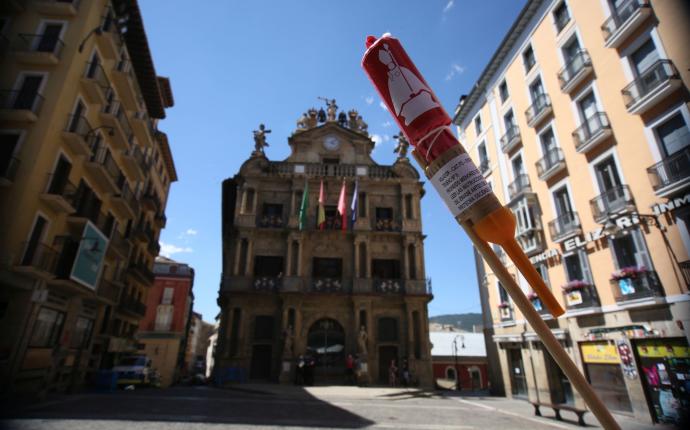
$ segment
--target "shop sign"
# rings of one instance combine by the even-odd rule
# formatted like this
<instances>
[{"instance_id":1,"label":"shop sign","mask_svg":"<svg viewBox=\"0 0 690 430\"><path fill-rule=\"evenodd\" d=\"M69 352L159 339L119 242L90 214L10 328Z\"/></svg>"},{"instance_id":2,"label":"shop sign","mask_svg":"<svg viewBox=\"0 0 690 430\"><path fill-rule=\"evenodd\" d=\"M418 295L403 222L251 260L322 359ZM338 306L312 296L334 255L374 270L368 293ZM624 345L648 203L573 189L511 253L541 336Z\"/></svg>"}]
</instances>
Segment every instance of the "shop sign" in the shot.
<instances>
[{"instance_id":1,"label":"shop sign","mask_svg":"<svg viewBox=\"0 0 690 430\"><path fill-rule=\"evenodd\" d=\"M567 305L569 306L573 306L578 305L583 303L583 299L581 291L577 290L572 290L565 294Z\"/></svg>"},{"instance_id":2,"label":"shop sign","mask_svg":"<svg viewBox=\"0 0 690 430\"><path fill-rule=\"evenodd\" d=\"M683 346L656 344L650 344L637 345L637 350L640 357L653 358L690 358L690 348Z\"/></svg>"},{"instance_id":3,"label":"shop sign","mask_svg":"<svg viewBox=\"0 0 690 430\"><path fill-rule=\"evenodd\" d=\"M85 225L83 233L70 275L70 279L94 290L97 286L103 264L108 243L108 238L93 224L88 220Z\"/></svg>"},{"instance_id":4,"label":"shop sign","mask_svg":"<svg viewBox=\"0 0 690 430\"><path fill-rule=\"evenodd\" d=\"M584 363L607 364L620 364L620 358L616 346L608 344L582 344L581 349Z\"/></svg>"},{"instance_id":5,"label":"shop sign","mask_svg":"<svg viewBox=\"0 0 690 430\"><path fill-rule=\"evenodd\" d=\"M664 203L659 203L652 206L652 210L655 215L660 215L690 204L690 192L682 197L677 198L668 201Z\"/></svg>"},{"instance_id":6,"label":"shop sign","mask_svg":"<svg viewBox=\"0 0 690 430\"><path fill-rule=\"evenodd\" d=\"M548 249L542 253L534 256L530 258L530 263L534 264L546 261L552 258L555 258L561 255L558 249Z\"/></svg>"},{"instance_id":7,"label":"shop sign","mask_svg":"<svg viewBox=\"0 0 690 430\"><path fill-rule=\"evenodd\" d=\"M632 353L631 349L628 343L624 340L619 340L616 345L621 360L622 368L624 375L630 379L635 379L637 376L637 372L636 367L633 360Z\"/></svg>"},{"instance_id":8,"label":"shop sign","mask_svg":"<svg viewBox=\"0 0 690 430\"><path fill-rule=\"evenodd\" d=\"M566 252L574 250L578 248L584 247L589 243L599 240L605 237L603 226L598 229L584 234L583 237L576 237L566 240L563 245ZM623 215L616 218L615 222L618 228L624 230L640 224L640 218L635 214L630 215Z\"/></svg>"}]
</instances>

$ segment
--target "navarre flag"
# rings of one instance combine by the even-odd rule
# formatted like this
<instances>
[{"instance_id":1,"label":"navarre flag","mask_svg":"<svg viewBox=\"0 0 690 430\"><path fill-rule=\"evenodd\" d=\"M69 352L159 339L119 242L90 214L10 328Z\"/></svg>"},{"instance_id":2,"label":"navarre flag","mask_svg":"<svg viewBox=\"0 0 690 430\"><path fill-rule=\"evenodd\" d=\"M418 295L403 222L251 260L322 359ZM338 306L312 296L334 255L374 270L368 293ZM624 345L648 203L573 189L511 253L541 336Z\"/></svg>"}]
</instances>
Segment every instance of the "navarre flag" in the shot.
<instances>
[{"instance_id":1,"label":"navarre flag","mask_svg":"<svg viewBox=\"0 0 690 430\"><path fill-rule=\"evenodd\" d=\"M337 210L341 218L341 227L343 231L347 230L347 217L346 194L346 183L344 179L343 180L337 207Z\"/></svg>"},{"instance_id":2,"label":"navarre flag","mask_svg":"<svg viewBox=\"0 0 690 430\"><path fill-rule=\"evenodd\" d=\"M354 225L357 219L358 203L358 180L356 180L350 209L351 209L351 224L354 228Z\"/></svg>"},{"instance_id":3,"label":"navarre flag","mask_svg":"<svg viewBox=\"0 0 690 430\"><path fill-rule=\"evenodd\" d=\"M305 184L301 203L299 213L299 222L298 226L300 231L304 229L306 225L307 218L308 202L308 181L305 180Z\"/></svg>"},{"instance_id":4,"label":"navarre flag","mask_svg":"<svg viewBox=\"0 0 690 430\"><path fill-rule=\"evenodd\" d=\"M321 180L318 204L317 227L321 230L325 230L325 202L324 187L323 180Z\"/></svg>"}]
</instances>

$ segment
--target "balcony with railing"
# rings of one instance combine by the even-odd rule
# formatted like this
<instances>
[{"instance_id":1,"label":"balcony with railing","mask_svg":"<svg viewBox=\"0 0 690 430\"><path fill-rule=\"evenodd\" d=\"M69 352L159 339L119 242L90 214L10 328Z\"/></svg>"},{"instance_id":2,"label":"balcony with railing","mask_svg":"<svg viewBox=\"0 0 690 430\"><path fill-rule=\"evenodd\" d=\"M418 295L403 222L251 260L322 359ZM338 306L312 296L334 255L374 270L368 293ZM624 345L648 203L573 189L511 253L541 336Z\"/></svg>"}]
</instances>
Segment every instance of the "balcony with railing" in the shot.
<instances>
[{"instance_id":1,"label":"balcony with railing","mask_svg":"<svg viewBox=\"0 0 690 430\"><path fill-rule=\"evenodd\" d=\"M33 122L37 121L44 99L43 95L36 91L22 90L0 90L0 120L15 122Z\"/></svg>"},{"instance_id":2,"label":"balcony with railing","mask_svg":"<svg viewBox=\"0 0 690 430\"><path fill-rule=\"evenodd\" d=\"M558 76L560 87L563 92L567 94L571 93L576 88L589 76L590 76L593 69L591 60L588 53L585 49L579 49L564 67L559 71Z\"/></svg>"},{"instance_id":3,"label":"balcony with railing","mask_svg":"<svg viewBox=\"0 0 690 430\"><path fill-rule=\"evenodd\" d=\"M57 176L53 173L48 173L47 178L46 185L43 193L40 194L40 199L48 206L56 212L70 214L75 212L75 201L77 193L77 189L75 185L70 182L65 176Z\"/></svg>"},{"instance_id":4,"label":"balcony with railing","mask_svg":"<svg viewBox=\"0 0 690 430\"><path fill-rule=\"evenodd\" d=\"M532 191L531 186L528 175L523 173L516 176L515 180L509 184L508 189L509 200L512 201L518 199L526 193L531 193Z\"/></svg>"},{"instance_id":5,"label":"balcony with railing","mask_svg":"<svg viewBox=\"0 0 690 430\"><path fill-rule=\"evenodd\" d=\"M132 127L137 138L144 146L149 145L155 135L156 131L152 120L145 111L136 111L132 117L131 120Z\"/></svg>"},{"instance_id":6,"label":"balcony with railing","mask_svg":"<svg viewBox=\"0 0 690 430\"><path fill-rule=\"evenodd\" d=\"M373 286L374 292L386 294L405 294L405 281L402 279L373 279Z\"/></svg>"},{"instance_id":7,"label":"balcony with railing","mask_svg":"<svg viewBox=\"0 0 690 430\"><path fill-rule=\"evenodd\" d=\"M100 51L104 56L106 58L113 60L118 60L121 49L124 45L122 37L118 28L115 15L112 9L108 8L98 32L96 34L96 42Z\"/></svg>"},{"instance_id":8,"label":"balcony with railing","mask_svg":"<svg viewBox=\"0 0 690 430\"><path fill-rule=\"evenodd\" d=\"M141 92L138 90L138 86L132 63L129 60L121 59L115 63L115 66L112 71L112 79L120 97L129 110L137 110L137 94Z\"/></svg>"},{"instance_id":9,"label":"balcony with railing","mask_svg":"<svg viewBox=\"0 0 690 430\"><path fill-rule=\"evenodd\" d=\"M134 296L124 296L120 298L118 306L118 311L136 317L143 317L146 313L146 305Z\"/></svg>"},{"instance_id":10,"label":"balcony with railing","mask_svg":"<svg viewBox=\"0 0 690 430\"><path fill-rule=\"evenodd\" d=\"M24 64L36 66L51 66L55 65L59 62L64 45L64 42L57 36L42 34L18 34L13 42L12 49L18 61Z\"/></svg>"},{"instance_id":11,"label":"balcony with railing","mask_svg":"<svg viewBox=\"0 0 690 430\"><path fill-rule=\"evenodd\" d=\"M539 94L534 100L532 104L525 112L525 114L528 126L532 127L536 127L541 121L553 113L550 97L546 94Z\"/></svg>"},{"instance_id":12,"label":"balcony with railing","mask_svg":"<svg viewBox=\"0 0 690 430\"><path fill-rule=\"evenodd\" d=\"M118 303L122 289L121 286L109 280L102 279L99 284L96 291L97 296L110 304L114 305Z\"/></svg>"},{"instance_id":13,"label":"balcony with railing","mask_svg":"<svg viewBox=\"0 0 690 430\"><path fill-rule=\"evenodd\" d=\"M111 152L106 146L101 143L100 145L95 145L92 151L91 157L84 163L86 170L90 173L94 183L98 185L104 193L115 193L119 192L122 174L113 157Z\"/></svg>"},{"instance_id":14,"label":"balcony with railing","mask_svg":"<svg viewBox=\"0 0 690 430\"><path fill-rule=\"evenodd\" d=\"M146 157L138 145L135 144L130 146L127 150L121 153L121 157L123 168L126 171L128 175L142 182L145 178L147 167Z\"/></svg>"},{"instance_id":15,"label":"balcony with railing","mask_svg":"<svg viewBox=\"0 0 690 430\"><path fill-rule=\"evenodd\" d=\"M80 4L80 0L33 0L32 5L38 13L49 15L71 17L77 15Z\"/></svg>"},{"instance_id":16,"label":"balcony with railing","mask_svg":"<svg viewBox=\"0 0 690 430\"><path fill-rule=\"evenodd\" d=\"M602 33L605 41L606 48L617 48L623 44L645 21L652 11L648 0L628 0L619 3L618 7L615 8L611 7L611 15L601 26Z\"/></svg>"},{"instance_id":17,"label":"balcony with railing","mask_svg":"<svg viewBox=\"0 0 690 430\"><path fill-rule=\"evenodd\" d=\"M508 153L517 147L517 145L521 143L521 136L518 126L513 124L506 131L506 132L500 139L501 148L504 153Z\"/></svg>"},{"instance_id":18,"label":"balcony with railing","mask_svg":"<svg viewBox=\"0 0 690 430\"><path fill-rule=\"evenodd\" d=\"M54 276L55 267L57 260L58 253L55 249L48 245L43 243L37 243L24 242L21 249L25 250L16 263L15 270L31 276L43 279L52 279Z\"/></svg>"},{"instance_id":19,"label":"balcony with railing","mask_svg":"<svg viewBox=\"0 0 690 430\"><path fill-rule=\"evenodd\" d=\"M550 312L547 307L543 305L543 303L536 293L532 292L530 292L527 296L537 312L541 315L546 316L551 316Z\"/></svg>"},{"instance_id":20,"label":"balcony with railing","mask_svg":"<svg viewBox=\"0 0 690 430\"><path fill-rule=\"evenodd\" d=\"M562 287L565 302L567 311L580 311L600 307L600 301L595 286L589 283L582 281L572 281Z\"/></svg>"},{"instance_id":21,"label":"balcony with railing","mask_svg":"<svg viewBox=\"0 0 690 430\"><path fill-rule=\"evenodd\" d=\"M90 154L91 150L91 140L93 137L93 129L85 116L79 115L69 114L67 120L65 128L61 134L62 140L68 148L74 155L83 156Z\"/></svg>"},{"instance_id":22,"label":"balcony with railing","mask_svg":"<svg viewBox=\"0 0 690 430\"><path fill-rule=\"evenodd\" d=\"M131 244L129 240L124 237L117 229L114 229L110 237L108 249L111 253L115 253L123 260L128 259L131 248Z\"/></svg>"},{"instance_id":23,"label":"balcony with railing","mask_svg":"<svg viewBox=\"0 0 690 430\"><path fill-rule=\"evenodd\" d=\"M677 152L665 158L661 161L648 168L647 172L656 195L663 197L668 197L690 186L690 146L686 146L683 150Z\"/></svg>"},{"instance_id":24,"label":"balcony with railing","mask_svg":"<svg viewBox=\"0 0 690 430\"><path fill-rule=\"evenodd\" d=\"M606 114L602 112L596 112L586 119L572 134L577 153L586 153L612 136L612 130Z\"/></svg>"},{"instance_id":25,"label":"balcony with railing","mask_svg":"<svg viewBox=\"0 0 690 430\"><path fill-rule=\"evenodd\" d=\"M156 213L160 211L161 205L160 199L155 192L150 190L142 195L141 198L142 207L147 211Z\"/></svg>"},{"instance_id":26,"label":"balcony with railing","mask_svg":"<svg viewBox=\"0 0 690 430\"><path fill-rule=\"evenodd\" d=\"M614 298L619 305L637 303L651 299L664 297L664 291L659 280L656 271L646 270L642 270L635 268L623 268L615 273L610 282Z\"/></svg>"},{"instance_id":27,"label":"balcony with railing","mask_svg":"<svg viewBox=\"0 0 690 430\"><path fill-rule=\"evenodd\" d=\"M678 72L671 60L658 60L633 81L622 90L622 94L625 105L629 113L634 114L641 114L648 111L660 102L665 100L675 91L683 85Z\"/></svg>"},{"instance_id":28,"label":"balcony with railing","mask_svg":"<svg viewBox=\"0 0 690 430\"><path fill-rule=\"evenodd\" d=\"M123 181L122 187L110 196L110 203L116 213L123 218L131 219L135 218L139 211L139 205L127 182L128 181Z\"/></svg>"},{"instance_id":29,"label":"balcony with railing","mask_svg":"<svg viewBox=\"0 0 690 430\"><path fill-rule=\"evenodd\" d=\"M272 176L281 176L290 177L297 175L311 177L325 177L348 178L362 177L376 179L387 179L396 177L391 166L361 165L318 163L309 163L277 162L269 161L265 170L265 173Z\"/></svg>"},{"instance_id":30,"label":"balcony with railing","mask_svg":"<svg viewBox=\"0 0 690 430\"><path fill-rule=\"evenodd\" d=\"M602 222L615 215L627 212L635 209L634 199L628 185L620 185L606 191L593 199L589 200L595 222Z\"/></svg>"},{"instance_id":31,"label":"balcony with railing","mask_svg":"<svg viewBox=\"0 0 690 430\"><path fill-rule=\"evenodd\" d=\"M373 221L373 230L381 232L400 232L402 228L402 223L397 218L376 217Z\"/></svg>"},{"instance_id":32,"label":"balcony with railing","mask_svg":"<svg viewBox=\"0 0 690 430\"><path fill-rule=\"evenodd\" d=\"M146 285L150 285L153 284L155 277L154 273L149 268L144 261L130 261L128 268L128 273L138 281Z\"/></svg>"},{"instance_id":33,"label":"balcony with railing","mask_svg":"<svg viewBox=\"0 0 690 430\"><path fill-rule=\"evenodd\" d=\"M8 186L12 184L15 180L17 171L20 165L20 161L17 157L11 156L4 160L0 160L0 186Z\"/></svg>"},{"instance_id":34,"label":"balcony with railing","mask_svg":"<svg viewBox=\"0 0 690 430\"><path fill-rule=\"evenodd\" d=\"M282 276L255 276L252 281L252 287L254 291L261 291L274 292L278 291L282 289Z\"/></svg>"},{"instance_id":35,"label":"balcony with railing","mask_svg":"<svg viewBox=\"0 0 690 430\"><path fill-rule=\"evenodd\" d=\"M581 225L577 212L566 212L556 218L548 223L549 230L552 241L558 243L574 236L578 235L582 232Z\"/></svg>"},{"instance_id":36,"label":"balcony with railing","mask_svg":"<svg viewBox=\"0 0 690 430\"><path fill-rule=\"evenodd\" d=\"M107 77L106 73L100 63L96 62L87 62L83 76L80 81L82 89L87 99L90 103L101 104L106 104L108 94L111 90L109 81Z\"/></svg>"},{"instance_id":37,"label":"balcony with railing","mask_svg":"<svg viewBox=\"0 0 690 430\"><path fill-rule=\"evenodd\" d=\"M529 256L542 252L545 248L545 243L543 235L543 228L539 218L535 218L532 222L532 226L527 228L518 228L516 236L518 242L525 253Z\"/></svg>"},{"instance_id":38,"label":"balcony with railing","mask_svg":"<svg viewBox=\"0 0 690 430\"><path fill-rule=\"evenodd\" d=\"M679 263L679 266L681 270L686 286L690 286L690 260L686 260Z\"/></svg>"},{"instance_id":39,"label":"balcony with railing","mask_svg":"<svg viewBox=\"0 0 690 430\"><path fill-rule=\"evenodd\" d=\"M564 155L560 148L551 148L535 163L539 179L545 181L551 178L558 173L564 170L566 166Z\"/></svg>"},{"instance_id":40,"label":"balcony with railing","mask_svg":"<svg viewBox=\"0 0 690 430\"><path fill-rule=\"evenodd\" d=\"M312 277L310 284L310 291L320 293L348 293L349 291L344 282L342 278L320 277Z\"/></svg>"},{"instance_id":41,"label":"balcony with railing","mask_svg":"<svg viewBox=\"0 0 690 430\"><path fill-rule=\"evenodd\" d=\"M256 226L260 228L272 228L281 229L286 226L285 220L283 216L278 214L265 214L257 216L256 222Z\"/></svg>"},{"instance_id":42,"label":"balcony with railing","mask_svg":"<svg viewBox=\"0 0 690 430\"><path fill-rule=\"evenodd\" d=\"M111 134L111 142L114 148L120 150L124 150L131 146L134 137L131 126L128 120L125 109L122 106L120 102L116 100L112 100L106 105L104 105L100 115L102 122L113 130Z\"/></svg>"}]
</instances>

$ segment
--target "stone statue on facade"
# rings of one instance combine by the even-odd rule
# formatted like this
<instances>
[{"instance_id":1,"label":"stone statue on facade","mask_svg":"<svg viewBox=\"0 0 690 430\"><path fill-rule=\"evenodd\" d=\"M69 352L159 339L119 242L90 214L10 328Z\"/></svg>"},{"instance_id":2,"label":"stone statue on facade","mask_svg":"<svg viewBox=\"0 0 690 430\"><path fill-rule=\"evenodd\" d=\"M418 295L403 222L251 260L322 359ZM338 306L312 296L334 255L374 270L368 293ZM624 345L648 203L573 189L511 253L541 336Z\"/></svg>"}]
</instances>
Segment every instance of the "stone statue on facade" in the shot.
<instances>
[{"instance_id":1,"label":"stone statue on facade","mask_svg":"<svg viewBox=\"0 0 690 430\"><path fill-rule=\"evenodd\" d=\"M312 108L307 111L308 118L307 121L307 128L313 128L317 126L318 120L318 113L316 109Z\"/></svg>"},{"instance_id":2,"label":"stone statue on facade","mask_svg":"<svg viewBox=\"0 0 690 430\"><path fill-rule=\"evenodd\" d=\"M348 113L348 127L353 130L357 130L358 127L357 122L358 113L356 109L351 109Z\"/></svg>"},{"instance_id":3,"label":"stone statue on facade","mask_svg":"<svg viewBox=\"0 0 690 430\"><path fill-rule=\"evenodd\" d=\"M336 120L336 116L338 105L337 107L336 100L334 99L330 99L322 97L319 97L319 99L324 100L326 104L327 110L327 120L330 121L334 121Z\"/></svg>"},{"instance_id":4,"label":"stone statue on facade","mask_svg":"<svg viewBox=\"0 0 690 430\"><path fill-rule=\"evenodd\" d=\"M393 136L393 138L397 139L398 143L394 151L394 152L398 154L398 160L402 161L403 160L407 160L407 154L409 147L409 143L406 139L402 132L397 135Z\"/></svg>"},{"instance_id":5,"label":"stone statue on facade","mask_svg":"<svg viewBox=\"0 0 690 430\"><path fill-rule=\"evenodd\" d=\"M271 133L271 130L267 130L264 124L260 124L259 130L253 130L255 145L255 149L252 155L257 156L263 156L265 147L269 146L266 140L266 134Z\"/></svg>"},{"instance_id":6,"label":"stone statue on facade","mask_svg":"<svg viewBox=\"0 0 690 430\"><path fill-rule=\"evenodd\" d=\"M309 119L307 115L307 113L303 113L301 117L297 120L296 125L298 130L303 130L308 128L308 123Z\"/></svg>"},{"instance_id":7,"label":"stone statue on facade","mask_svg":"<svg viewBox=\"0 0 690 430\"><path fill-rule=\"evenodd\" d=\"M323 108L320 108L318 112L317 118L319 123L325 123L327 118L326 113Z\"/></svg>"},{"instance_id":8,"label":"stone statue on facade","mask_svg":"<svg viewBox=\"0 0 690 430\"><path fill-rule=\"evenodd\" d=\"M357 115L357 129L361 132L367 134L368 134L368 125L363 119L361 115Z\"/></svg>"},{"instance_id":9,"label":"stone statue on facade","mask_svg":"<svg viewBox=\"0 0 690 430\"><path fill-rule=\"evenodd\" d=\"M284 339L283 354L283 358L291 358L293 353L294 331L292 326L288 326L284 333L283 332Z\"/></svg>"},{"instance_id":10,"label":"stone statue on facade","mask_svg":"<svg viewBox=\"0 0 690 430\"><path fill-rule=\"evenodd\" d=\"M365 356L367 355L367 349L368 335L365 326L362 325L359 332L358 339L358 351L360 355Z\"/></svg>"},{"instance_id":11,"label":"stone statue on facade","mask_svg":"<svg viewBox=\"0 0 690 430\"><path fill-rule=\"evenodd\" d=\"M347 114L346 116L345 112L341 111L338 115L338 125L342 127L347 127L348 123Z\"/></svg>"}]
</instances>

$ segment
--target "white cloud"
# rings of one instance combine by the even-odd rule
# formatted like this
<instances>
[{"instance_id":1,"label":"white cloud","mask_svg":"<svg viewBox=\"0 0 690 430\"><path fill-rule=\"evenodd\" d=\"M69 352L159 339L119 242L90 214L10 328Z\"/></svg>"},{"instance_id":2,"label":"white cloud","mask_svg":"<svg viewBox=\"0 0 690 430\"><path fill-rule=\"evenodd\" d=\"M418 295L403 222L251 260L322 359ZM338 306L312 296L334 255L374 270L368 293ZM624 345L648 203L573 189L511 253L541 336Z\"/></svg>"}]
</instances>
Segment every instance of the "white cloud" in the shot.
<instances>
[{"instance_id":1,"label":"white cloud","mask_svg":"<svg viewBox=\"0 0 690 430\"><path fill-rule=\"evenodd\" d=\"M390 136L386 134L381 135L379 134L372 134L371 137L375 144L375 147L377 147L381 144L385 142L390 141Z\"/></svg>"},{"instance_id":2,"label":"white cloud","mask_svg":"<svg viewBox=\"0 0 690 430\"><path fill-rule=\"evenodd\" d=\"M198 231L194 229L190 228L191 229L187 229L185 233L186 235L193 236L197 235Z\"/></svg>"},{"instance_id":3,"label":"white cloud","mask_svg":"<svg viewBox=\"0 0 690 430\"><path fill-rule=\"evenodd\" d=\"M387 122L382 123L382 127L387 128L392 126L392 123L389 121L385 121Z\"/></svg>"},{"instance_id":4,"label":"white cloud","mask_svg":"<svg viewBox=\"0 0 690 430\"><path fill-rule=\"evenodd\" d=\"M368 96L364 98L367 105L371 105L374 101L374 97L372 96Z\"/></svg>"},{"instance_id":5,"label":"white cloud","mask_svg":"<svg viewBox=\"0 0 690 430\"><path fill-rule=\"evenodd\" d=\"M173 244L168 244L160 241L161 251L160 249L160 254L166 257L170 258L173 254L182 253L192 253L193 249L189 247L179 247Z\"/></svg>"},{"instance_id":6,"label":"white cloud","mask_svg":"<svg viewBox=\"0 0 690 430\"><path fill-rule=\"evenodd\" d=\"M448 81L452 80L455 76L459 75L465 72L465 67L460 65L456 63L451 64L451 69L447 75L446 74L445 80Z\"/></svg>"},{"instance_id":7,"label":"white cloud","mask_svg":"<svg viewBox=\"0 0 690 430\"><path fill-rule=\"evenodd\" d=\"M454 5L455 0L449 0L443 10L443 13L446 13L452 9Z\"/></svg>"},{"instance_id":8,"label":"white cloud","mask_svg":"<svg viewBox=\"0 0 690 430\"><path fill-rule=\"evenodd\" d=\"M380 100L379 105L383 110L388 111L388 109L384 102Z\"/></svg>"}]
</instances>

